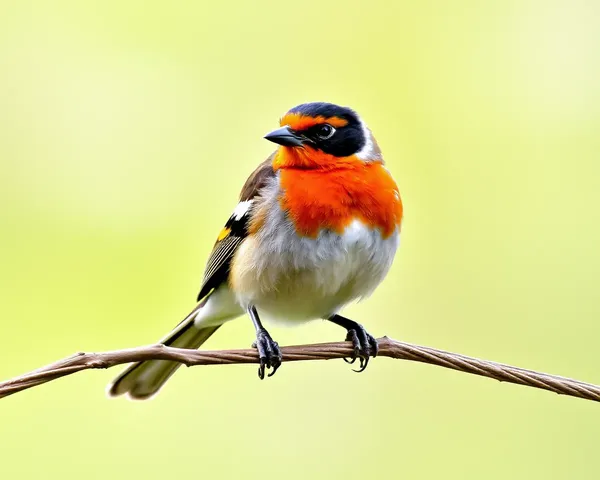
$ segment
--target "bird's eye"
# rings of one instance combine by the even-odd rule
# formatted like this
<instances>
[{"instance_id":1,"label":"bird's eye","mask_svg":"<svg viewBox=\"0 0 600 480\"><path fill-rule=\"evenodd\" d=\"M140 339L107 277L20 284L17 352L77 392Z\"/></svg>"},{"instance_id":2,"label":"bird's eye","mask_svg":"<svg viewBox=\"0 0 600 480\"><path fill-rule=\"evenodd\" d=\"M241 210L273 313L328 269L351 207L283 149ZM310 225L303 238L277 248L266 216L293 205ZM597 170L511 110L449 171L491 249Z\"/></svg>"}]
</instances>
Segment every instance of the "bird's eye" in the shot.
<instances>
[{"instance_id":1,"label":"bird's eye","mask_svg":"<svg viewBox=\"0 0 600 480\"><path fill-rule=\"evenodd\" d=\"M335 128L328 124L324 124L319 126L316 132L316 134L321 140L325 140L331 138L335 132Z\"/></svg>"}]
</instances>

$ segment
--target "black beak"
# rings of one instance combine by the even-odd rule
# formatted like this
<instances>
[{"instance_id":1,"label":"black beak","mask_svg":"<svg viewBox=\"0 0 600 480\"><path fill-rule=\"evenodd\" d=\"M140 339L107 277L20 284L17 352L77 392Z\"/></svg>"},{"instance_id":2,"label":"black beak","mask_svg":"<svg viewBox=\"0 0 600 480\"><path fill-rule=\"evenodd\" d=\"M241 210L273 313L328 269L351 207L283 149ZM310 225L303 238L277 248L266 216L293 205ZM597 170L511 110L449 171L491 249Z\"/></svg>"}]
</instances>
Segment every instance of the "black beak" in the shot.
<instances>
[{"instance_id":1,"label":"black beak","mask_svg":"<svg viewBox=\"0 0 600 480\"><path fill-rule=\"evenodd\" d=\"M283 146L292 147L297 147L303 145L303 139L298 135L288 126L284 126L269 133L264 138L268 140Z\"/></svg>"}]
</instances>

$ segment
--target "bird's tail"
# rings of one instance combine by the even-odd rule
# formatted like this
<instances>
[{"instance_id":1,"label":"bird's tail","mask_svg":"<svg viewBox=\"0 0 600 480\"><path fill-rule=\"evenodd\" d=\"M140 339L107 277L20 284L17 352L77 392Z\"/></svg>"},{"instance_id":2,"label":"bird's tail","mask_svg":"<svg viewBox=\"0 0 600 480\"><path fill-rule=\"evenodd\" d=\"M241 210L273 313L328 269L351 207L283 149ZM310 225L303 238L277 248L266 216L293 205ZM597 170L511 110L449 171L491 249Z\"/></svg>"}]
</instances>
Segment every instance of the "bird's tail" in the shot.
<instances>
[{"instance_id":1,"label":"bird's tail","mask_svg":"<svg viewBox=\"0 0 600 480\"><path fill-rule=\"evenodd\" d=\"M163 385L181 365L181 363L165 360L150 360L132 364L121 373L108 387L108 395L115 396L126 394L132 399L141 400L147 399L156 394ZM199 310L204 304L206 300L200 304L166 337L159 342L165 345L173 347L192 349L197 349L218 329L220 325L197 328L194 321Z\"/></svg>"}]
</instances>

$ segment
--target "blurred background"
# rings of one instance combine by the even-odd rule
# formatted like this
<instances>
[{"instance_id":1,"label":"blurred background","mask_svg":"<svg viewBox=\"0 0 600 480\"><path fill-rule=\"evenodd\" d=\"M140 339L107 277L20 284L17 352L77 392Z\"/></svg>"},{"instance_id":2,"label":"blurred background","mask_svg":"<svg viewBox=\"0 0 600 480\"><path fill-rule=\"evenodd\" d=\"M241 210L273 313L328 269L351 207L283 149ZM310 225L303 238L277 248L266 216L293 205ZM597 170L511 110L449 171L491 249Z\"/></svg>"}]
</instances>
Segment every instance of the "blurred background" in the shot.
<instances>
[{"instance_id":1,"label":"blurred background","mask_svg":"<svg viewBox=\"0 0 600 480\"><path fill-rule=\"evenodd\" d=\"M14 376L79 351L101 351L147 344L159 339L193 307L205 261L248 173L274 149L263 137L292 105L320 99L356 108L373 129L401 189L406 214L400 252L389 277L372 298L345 311L375 334L600 383L600 250L600 3L589 1L361 1L86 2L56 1L5 2L0 9L0 379ZM104 387L120 369L84 372L0 401L2 471L5 478L133 478L358 479L367 478L528 479L597 478L600 411L597 404L424 365L378 358L359 376L341 361L285 364L275 377L259 382L254 365L182 369L156 398L143 404L105 398ZM271 331L280 344L342 340L344 331L319 321L296 329L276 328ZM205 346L209 349L248 347L254 338L251 322L241 319L224 327Z\"/></svg>"}]
</instances>

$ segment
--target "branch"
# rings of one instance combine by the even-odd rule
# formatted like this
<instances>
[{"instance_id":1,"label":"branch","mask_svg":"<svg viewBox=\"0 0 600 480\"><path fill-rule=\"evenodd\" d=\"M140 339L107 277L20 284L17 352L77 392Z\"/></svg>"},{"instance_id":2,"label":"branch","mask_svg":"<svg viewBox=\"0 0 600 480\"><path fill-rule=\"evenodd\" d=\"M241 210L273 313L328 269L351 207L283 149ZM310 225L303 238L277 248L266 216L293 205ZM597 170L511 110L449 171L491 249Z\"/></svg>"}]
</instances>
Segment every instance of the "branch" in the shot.
<instances>
[{"instance_id":1,"label":"branch","mask_svg":"<svg viewBox=\"0 0 600 480\"><path fill-rule=\"evenodd\" d=\"M0 398L87 369L106 369L117 365L148 360L172 360L189 366L200 365L258 363L259 360L256 349L212 351L201 351L168 347L159 344L135 348L99 353L79 353L29 373L4 382L0 382ZM564 377L528 370L435 349L401 342L384 337L378 340L380 349L378 356L422 362L511 383L547 390L560 394L596 401L600 401L600 386L586 383ZM351 356L352 346L350 342L329 343L282 347L283 362L292 361L337 359Z\"/></svg>"}]
</instances>

